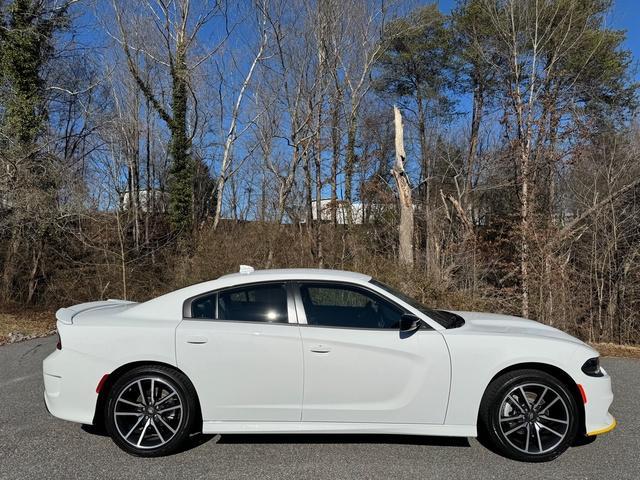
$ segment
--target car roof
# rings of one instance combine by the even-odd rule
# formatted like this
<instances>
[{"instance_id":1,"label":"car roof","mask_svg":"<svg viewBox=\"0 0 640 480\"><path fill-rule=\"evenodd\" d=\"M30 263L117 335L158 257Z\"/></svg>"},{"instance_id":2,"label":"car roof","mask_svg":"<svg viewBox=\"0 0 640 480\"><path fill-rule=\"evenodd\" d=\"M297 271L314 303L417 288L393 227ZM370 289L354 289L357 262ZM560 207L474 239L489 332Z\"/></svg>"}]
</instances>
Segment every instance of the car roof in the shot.
<instances>
[{"instance_id":1,"label":"car roof","mask_svg":"<svg viewBox=\"0 0 640 480\"><path fill-rule=\"evenodd\" d=\"M371 276L355 272L327 269L296 268L290 269L271 269L257 270L246 273L237 272L221 276L218 280L227 280L234 283L247 283L257 281L284 280L304 279L305 280L331 280L346 281L367 282L371 280Z\"/></svg>"},{"instance_id":2,"label":"car roof","mask_svg":"<svg viewBox=\"0 0 640 480\"><path fill-rule=\"evenodd\" d=\"M215 290L259 282L296 280L341 281L362 284L370 281L371 277L360 273L337 270L323 269L275 269L253 270L249 267L244 267L243 272L233 273L222 276L214 280L207 281L179 289L160 296L143 303L135 305L128 310L128 314L141 318L159 318L159 312L163 312L168 320L182 315L183 302L188 298Z\"/></svg>"}]
</instances>

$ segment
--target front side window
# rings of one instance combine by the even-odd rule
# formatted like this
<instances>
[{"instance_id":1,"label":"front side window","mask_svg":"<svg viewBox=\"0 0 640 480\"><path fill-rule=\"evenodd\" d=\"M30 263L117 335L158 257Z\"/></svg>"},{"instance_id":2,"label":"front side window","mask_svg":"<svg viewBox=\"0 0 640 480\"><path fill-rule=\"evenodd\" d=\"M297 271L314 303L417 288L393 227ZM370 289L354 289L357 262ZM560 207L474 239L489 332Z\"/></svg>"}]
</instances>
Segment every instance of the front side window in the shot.
<instances>
[{"instance_id":1,"label":"front side window","mask_svg":"<svg viewBox=\"0 0 640 480\"><path fill-rule=\"evenodd\" d=\"M414 308L425 314L442 326L448 329L461 327L465 324L464 319L460 316L454 313L443 310L437 310L426 307L416 300L408 296L402 292L374 279L369 282L375 285L408 304Z\"/></svg>"},{"instance_id":2,"label":"front side window","mask_svg":"<svg viewBox=\"0 0 640 480\"><path fill-rule=\"evenodd\" d=\"M353 328L386 329L398 329L402 310L379 296L362 288L341 284L315 284L310 283L300 285L300 292L307 320L308 325Z\"/></svg>"},{"instance_id":3,"label":"front side window","mask_svg":"<svg viewBox=\"0 0 640 480\"><path fill-rule=\"evenodd\" d=\"M250 285L218 292L218 320L288 323L286 286L282 284L265 284L263 285Z\"/></svg>"}]
</instances>

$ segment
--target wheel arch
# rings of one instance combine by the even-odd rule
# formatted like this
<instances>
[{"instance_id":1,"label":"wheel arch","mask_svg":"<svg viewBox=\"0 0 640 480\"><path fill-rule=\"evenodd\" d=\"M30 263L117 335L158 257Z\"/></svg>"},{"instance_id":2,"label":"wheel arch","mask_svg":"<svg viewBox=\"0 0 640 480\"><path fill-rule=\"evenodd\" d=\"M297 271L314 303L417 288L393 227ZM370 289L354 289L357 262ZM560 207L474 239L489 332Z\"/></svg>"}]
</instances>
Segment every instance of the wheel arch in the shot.
<instances>
[{"instance_id":1,"label":"wheel arch","mask_svg":"<svg viewBox=\"0 0 640 480\"><path fill-rule=\"evenodd\" d=\"M578 433L586 436L585 423L585 410L582 395L576 382L568 373L559 367L550 364L539 362L524 362L511 365L502 369L494 375L485 387L480 404L478 406L478 417L477 424L479 424L479 418L482 402L483 402L488 388L491 383L499 377L505 374L513 371L529 369L539 370L551 375L563 383L568 389L575 401L579 417L578 425L579 427Z\"/></svg>"},{"instance_id":2,"label":"wheel arch","mask_svg":"<svg viewBox=\"0 0 640 480\"><path fill-rule=\"evenodd\" d=\"M132 362L122 365L111 372L102 386L98 395L92 424L100 428L104 427L104 412L109 393L115 382L125 374L135 368L143 366L160 366L172 369L184 375L191 384L195 393L196 411L196 424L200 429L202 425L202 412L201 405L197 391L188 376L180 369L174 365L158 361L146 360Z\"/></svg>"}]
</instances>

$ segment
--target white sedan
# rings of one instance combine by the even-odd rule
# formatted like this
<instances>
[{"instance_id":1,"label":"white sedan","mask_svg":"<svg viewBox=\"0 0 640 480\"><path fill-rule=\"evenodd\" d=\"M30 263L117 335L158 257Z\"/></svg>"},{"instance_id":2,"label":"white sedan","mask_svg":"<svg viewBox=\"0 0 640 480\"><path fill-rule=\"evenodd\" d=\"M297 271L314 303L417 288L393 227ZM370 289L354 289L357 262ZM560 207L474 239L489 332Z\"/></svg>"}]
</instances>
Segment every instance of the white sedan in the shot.
<instances>
[{"instance_id":1,"label":"white sedan","mask_svg":"<svg viewBox=\"0 0 640 480\"><path fill-rule=\"evenodd\" d=\"M581 437L598 435L614 428L616 421L608 411L613 398L610 376L600 367L598 351L566 333L530 320L495 314L433 310L366 275L341 271L301 269L255 271L244 265L238 273L184 288L143 303L112 300L87 303L61 309L56 313L59 338L57 349L43 361L46 407L56 417L85 424L103 424L119 448L137 456L157 456L175 452L194 430L208 433L373 433L475 437L481 434L506 456L523 461L546 461L558 456Z\"/></svg>"}]
</instances>

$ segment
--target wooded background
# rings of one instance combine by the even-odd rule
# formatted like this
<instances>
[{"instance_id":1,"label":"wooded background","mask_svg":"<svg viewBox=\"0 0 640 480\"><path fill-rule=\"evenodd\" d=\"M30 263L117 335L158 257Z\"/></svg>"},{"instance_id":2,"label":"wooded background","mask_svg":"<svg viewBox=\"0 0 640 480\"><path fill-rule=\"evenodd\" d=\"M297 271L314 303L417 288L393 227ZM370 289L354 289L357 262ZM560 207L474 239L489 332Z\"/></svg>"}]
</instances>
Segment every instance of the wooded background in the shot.
<instances>
[{"instance_id":1,"label":"wooded background","mask_svg":"<svg viewBox=\"0 0 640 480\"><path fill-rule=\"evenodd\" d=\"M462 0L446 15L435 4L384 0L249 0L237 2L202 0L0 0L0 305L16 308L38 305L53 307L110 297L144 300L176 288L236 270L241 263L261 268L314 266L362 271L399 287L432 307L512 312L558 327L592 341L640 344L640 129L637 120L637 87L632 54L623 48L625 34L606 25L612 5L608 0ZM394 146L394 104L404 123L404 152Z\"/></svg>"}]
</instances>

